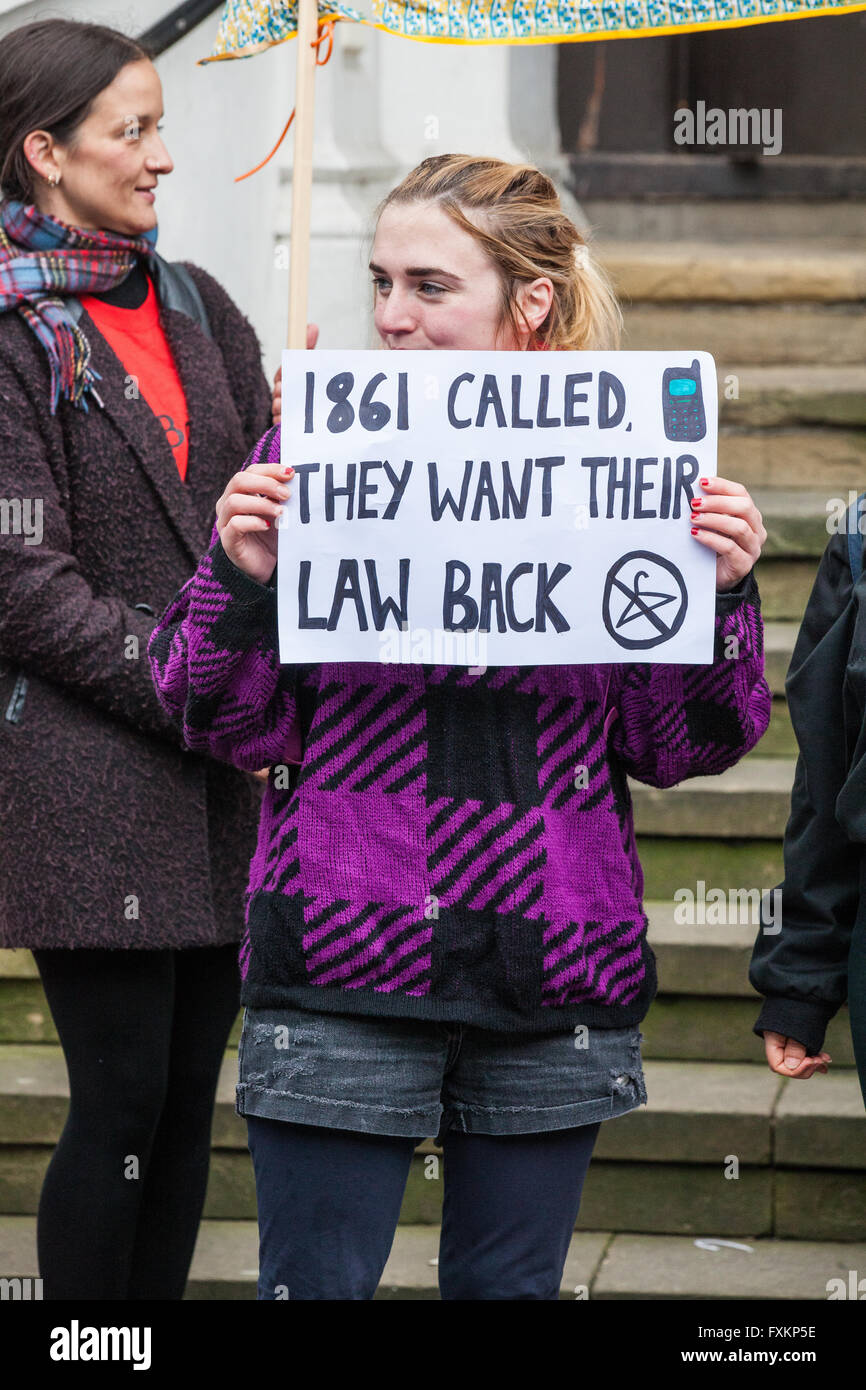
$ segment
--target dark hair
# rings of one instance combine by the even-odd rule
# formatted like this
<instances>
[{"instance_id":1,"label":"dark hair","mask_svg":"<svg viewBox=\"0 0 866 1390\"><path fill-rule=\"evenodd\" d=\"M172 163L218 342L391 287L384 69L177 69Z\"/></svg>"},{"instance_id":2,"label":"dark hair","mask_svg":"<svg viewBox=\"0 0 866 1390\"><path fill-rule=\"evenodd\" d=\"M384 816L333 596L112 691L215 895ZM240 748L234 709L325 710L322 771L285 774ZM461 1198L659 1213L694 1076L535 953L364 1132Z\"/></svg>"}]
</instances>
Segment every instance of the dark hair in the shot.
<instances>
[{"instance_id":1,"label":"dark hair","mask_svg":"<svg viewBox=\"0 0 866 1390\"><path fill-rule=\"evenodd\" d=\"M25 137L34 130L47 130L60 144L67 144L87 116L97 95L113 82L121 68L131 62L151 59L145 47L118 31L102 25L59 19L50 19L25 25L0 38L0 189L3 197L32 202L38 176L22 150Z\"/></svg>"}]
</instances>

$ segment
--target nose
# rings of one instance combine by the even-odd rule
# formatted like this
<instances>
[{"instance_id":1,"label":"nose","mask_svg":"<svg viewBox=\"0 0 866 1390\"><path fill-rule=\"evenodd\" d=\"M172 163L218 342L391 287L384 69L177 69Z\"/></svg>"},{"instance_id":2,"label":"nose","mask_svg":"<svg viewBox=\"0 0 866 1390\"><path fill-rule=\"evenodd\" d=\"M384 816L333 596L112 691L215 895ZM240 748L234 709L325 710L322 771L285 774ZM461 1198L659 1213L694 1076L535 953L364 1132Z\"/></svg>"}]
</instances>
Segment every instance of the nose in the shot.
<instances>
[{"instance_id":1,"label":"nose","mask_svg":"<svg viewBox=\"0 0 866 1390\"><path fill-rule=\"evenodd\" d=\"M410 294L393 285L386 297L380 297L378 305L378 330L386 334L410 331L415 327L415 321Z\"/></svg>"},{"instance_id":2,"label":"nose","mask_svg":"<svg viewBox=\"0 0 866 1390\"><path fill-rule=\"evenodd\" d=\"M173 161L161 137L157 133L155 141L146 159L146 163L151 172L170 173L174 167Z\"/></svg>"}]
</instances>

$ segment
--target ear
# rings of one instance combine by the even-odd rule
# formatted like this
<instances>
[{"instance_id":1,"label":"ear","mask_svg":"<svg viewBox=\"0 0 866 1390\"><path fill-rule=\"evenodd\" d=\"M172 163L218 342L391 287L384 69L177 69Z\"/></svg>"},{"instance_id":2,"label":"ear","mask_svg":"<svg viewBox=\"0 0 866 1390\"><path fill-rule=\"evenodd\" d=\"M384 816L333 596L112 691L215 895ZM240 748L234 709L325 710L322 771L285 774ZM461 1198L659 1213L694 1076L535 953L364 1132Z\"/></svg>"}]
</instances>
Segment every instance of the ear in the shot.
<instances>
[{"instance_id":1,"label":"ear","mask_svg":"<svg viewBox=\"0 0 866 1390\"><path fill-rule=\"evenodd\" d=\"M528 284L522 285L518 291L518 303L528 325L533 329L537 329L544 321L548 314L552 303L554 290L552 282L548 277L541 277Z\"/></svg>"},{"instance_id":2,"label":"ear","mask_svg":"<svg viewBox=\"0 0 866 1390\"><path fill-rule=\"evenodd\" d=\"M25 157L38 176L46 180L59 174L60 170L55 154L54 140L48 131L36 130L28 134L23 141L22 146Z\"/></svg>"}]
</instances>

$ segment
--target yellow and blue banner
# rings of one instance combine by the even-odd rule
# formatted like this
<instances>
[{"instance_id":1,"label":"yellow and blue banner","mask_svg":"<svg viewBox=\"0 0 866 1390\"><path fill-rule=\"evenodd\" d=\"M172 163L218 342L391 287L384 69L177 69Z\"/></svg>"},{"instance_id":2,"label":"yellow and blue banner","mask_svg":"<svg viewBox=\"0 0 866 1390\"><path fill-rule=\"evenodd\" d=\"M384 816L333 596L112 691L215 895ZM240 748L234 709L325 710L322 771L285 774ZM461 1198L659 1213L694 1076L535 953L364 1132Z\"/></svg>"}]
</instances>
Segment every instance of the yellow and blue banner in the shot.
<instances>
[{"instance_id":1,"label":"yellow and blue banner","mask_svg":"<svg viewBox=\"0 0 866 1390\"><path fill-rule=\"evenodd\" d=\"M763 23L863 11L866 3L849 3L845 0L425 0L372 0L373 20L351 5L320 0L318 7L319 22L342 20L371 25L384 31L419 41L461 44L530 43L582 41L699 32ZM226 0L212 54L201 62L251 56L297 35L297 0Z\"/></svg>"},{"instance_id":2,"label":"yellow and blue banner","mask_svg":"<svg viewBox=\"0 0 866 1390\"><path fill-rule=\"evenodd\" d=\"M455 43L513 43L592 40L704 31L770 21L862 10L866 5L838 0L432 0L424 5L405 0L372 0L379 27L408 38Z\"/></svg>"}]
</instances>

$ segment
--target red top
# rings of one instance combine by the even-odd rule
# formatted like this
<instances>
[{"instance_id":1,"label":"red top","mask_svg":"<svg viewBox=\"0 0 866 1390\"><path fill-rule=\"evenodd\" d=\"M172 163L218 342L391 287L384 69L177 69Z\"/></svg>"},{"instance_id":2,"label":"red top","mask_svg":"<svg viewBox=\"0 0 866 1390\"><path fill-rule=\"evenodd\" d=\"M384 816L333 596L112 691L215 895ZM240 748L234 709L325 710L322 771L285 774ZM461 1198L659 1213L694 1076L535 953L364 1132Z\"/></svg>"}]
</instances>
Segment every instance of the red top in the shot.
<instances>
[{"instance_id":1,"label":"red top","mask_svg":"<svg viewBox=\"0 0 866 1390\"><path fill-rule=\"evenodd\" d=\"M130 375L137 380L138 389L165 429L167 440L172 449L181 479L185 482L188 456L188 416L185 394L159 316L159 307L153 283L148 276L148 292L144 303L134 309L112 305L90 295L81 296L81 302Z\"/></svg>"}]
</instances>

